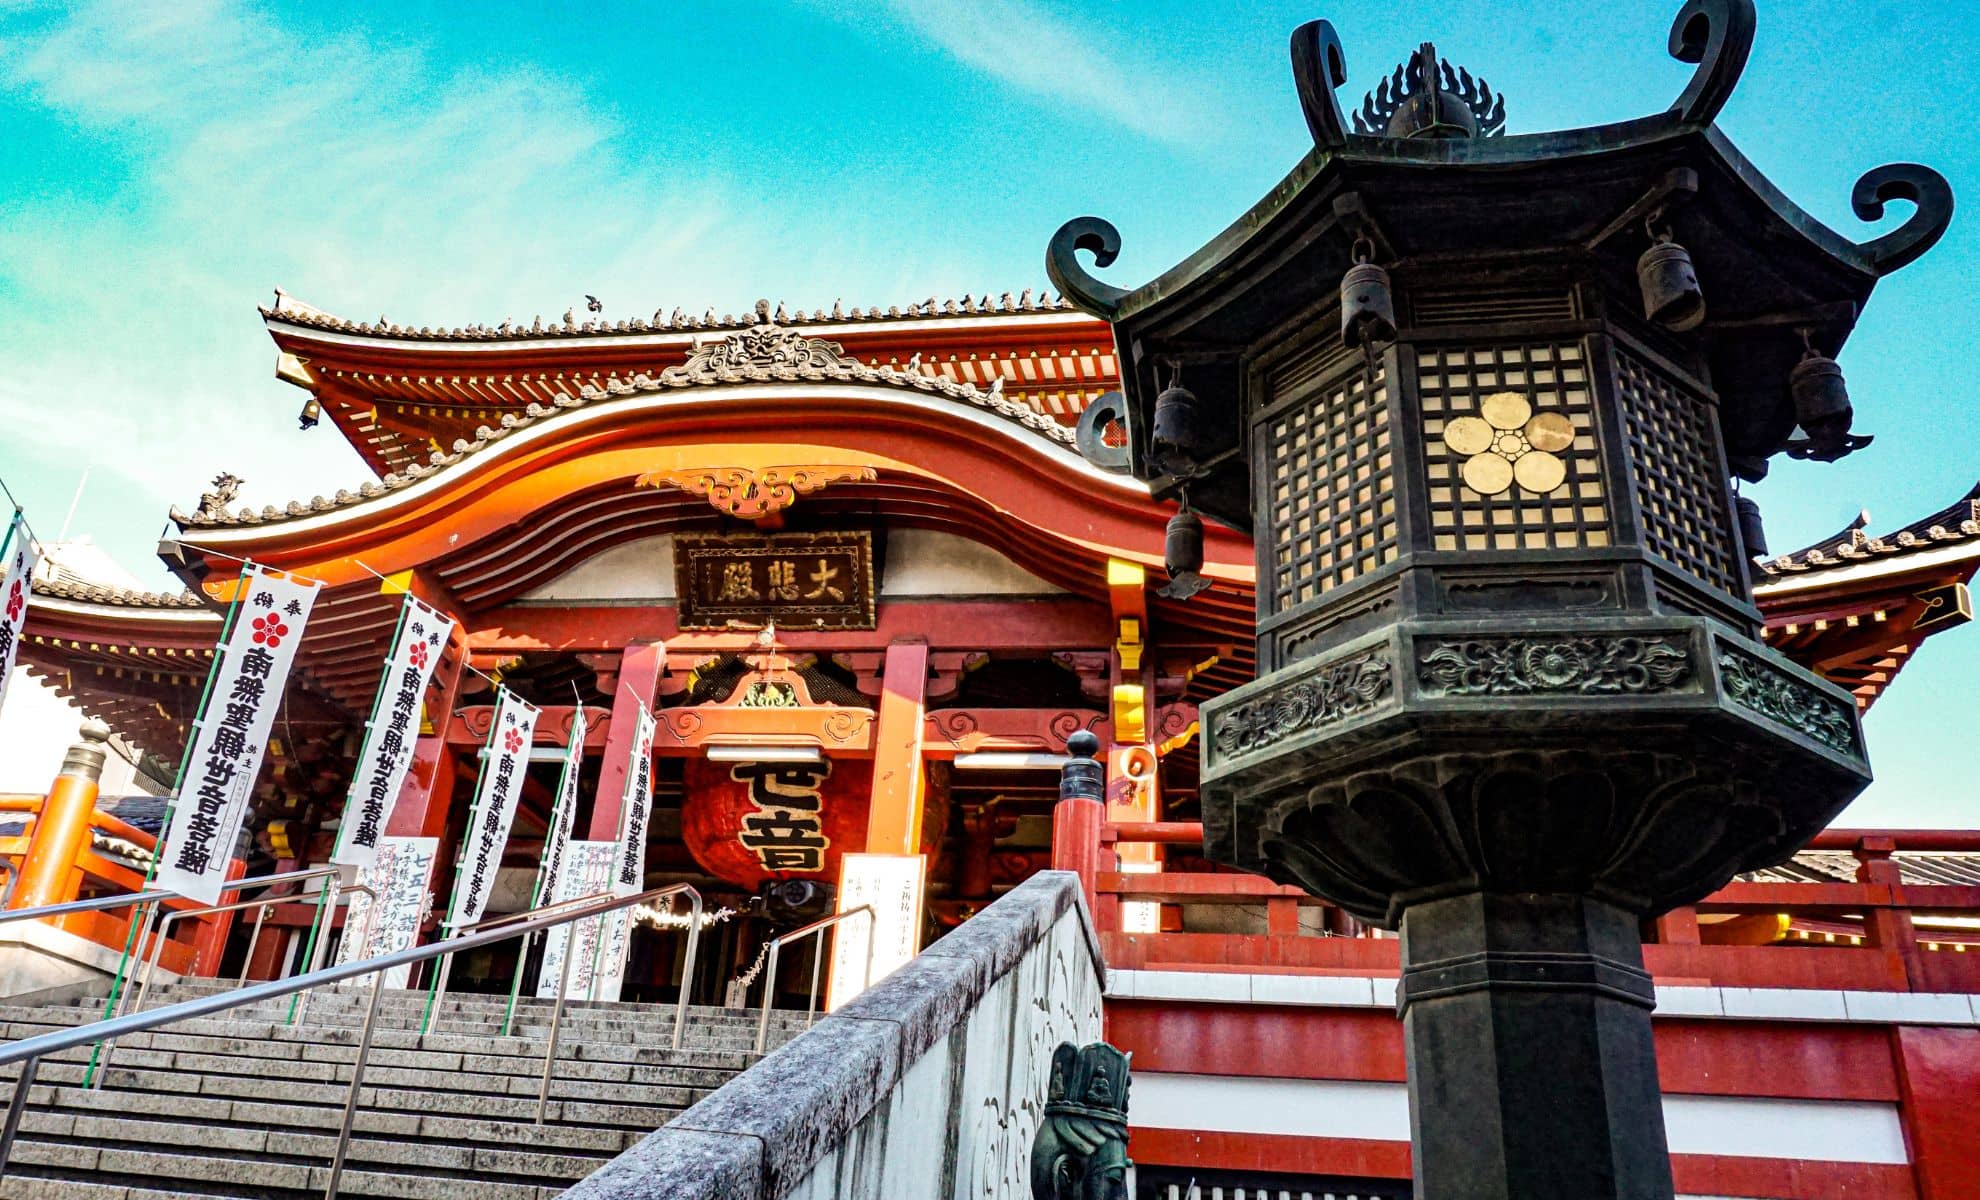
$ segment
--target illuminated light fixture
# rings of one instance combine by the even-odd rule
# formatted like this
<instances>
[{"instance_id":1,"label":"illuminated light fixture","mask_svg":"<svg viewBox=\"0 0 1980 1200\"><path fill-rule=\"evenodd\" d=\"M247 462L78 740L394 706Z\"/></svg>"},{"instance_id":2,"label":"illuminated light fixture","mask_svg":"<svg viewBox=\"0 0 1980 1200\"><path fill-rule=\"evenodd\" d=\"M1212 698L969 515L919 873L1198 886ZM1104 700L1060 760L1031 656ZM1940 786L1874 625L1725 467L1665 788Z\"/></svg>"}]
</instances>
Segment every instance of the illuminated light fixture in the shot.
<instances>
[{"instance_id":1,"label":"illuminated light fixture","mask_svg":"<svg viewBox=\"0 0 1980 1200\"><path fill-rule=\"evenodd\" d=\"M822 753L817 746L790 745L755 746L751 745L713 745L708 748L706 759L712 762L753 762L816 763L822 761Z\"/></svg>"},{"instance_id":2,"label":"illuminated light fixture","mask_svg":"<svg viewBox=\"0 0 1980 1200\"><path fill-rule=\"evenodd\" d=\"M1061 770L1068 759L1066 755L1037 752L999 752L988 751L958 754L952 763L956 769L998 770Z\"/></svg>"}]
</instances>

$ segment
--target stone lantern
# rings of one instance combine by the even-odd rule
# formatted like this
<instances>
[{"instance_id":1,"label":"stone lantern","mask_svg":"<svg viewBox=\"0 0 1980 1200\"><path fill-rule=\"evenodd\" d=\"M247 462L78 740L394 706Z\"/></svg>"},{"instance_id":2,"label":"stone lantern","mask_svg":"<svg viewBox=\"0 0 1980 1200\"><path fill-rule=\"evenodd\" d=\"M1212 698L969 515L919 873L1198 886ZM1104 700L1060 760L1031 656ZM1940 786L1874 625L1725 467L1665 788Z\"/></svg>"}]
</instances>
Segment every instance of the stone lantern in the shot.
<instances>
[{"instance_id":1,"label":"stone lantern","mask_svg":"<svg viewBox=\"0 0 1980 1200\"><path fill-rule=\"evenodd\" d=\"M1755 24L1748 0L1689 0L1673 24L1668 49L1695 74L1669 110L1633 121L1566 132L1506 135L1504 98L1426 43L1379 83L1349 119L1336 101L1346 62L1332 26L1316 20L1292 35L1294 81L1316 147L1260 203L1177 267L1132 292L1101 283L1076 256L1112 263L1120 235L1097 217L1070 221L1051 241L1047 270L1072 303L1111 322L1120 356L1128 469L1186 508L1252 533L1257 547L1257 680L1203 706L1202 808L1209 856L1307 890L1403 937L1399 1009L1406 1027L1417 1194L1423 1200L1668 1200L1672 1193L1641 944L1643 922L1790 855L1840 812L1871 777L1853 698L1762 646L1748 578L1759 522L1733 481L1760 479L1775 453L1829 460L1865 446L1834 358L1877 280L1928 250L1951 219L1951 192L1939 174L1917 164L1878 167L1855 185L1854 212L1873 221L1897 198L1915 209L1894 232L1857 244L1818 224L1760 175L1713 123L1744 66ZM1200 564L1170 562L1181 583Z\"/></svg>"}]
</instances>

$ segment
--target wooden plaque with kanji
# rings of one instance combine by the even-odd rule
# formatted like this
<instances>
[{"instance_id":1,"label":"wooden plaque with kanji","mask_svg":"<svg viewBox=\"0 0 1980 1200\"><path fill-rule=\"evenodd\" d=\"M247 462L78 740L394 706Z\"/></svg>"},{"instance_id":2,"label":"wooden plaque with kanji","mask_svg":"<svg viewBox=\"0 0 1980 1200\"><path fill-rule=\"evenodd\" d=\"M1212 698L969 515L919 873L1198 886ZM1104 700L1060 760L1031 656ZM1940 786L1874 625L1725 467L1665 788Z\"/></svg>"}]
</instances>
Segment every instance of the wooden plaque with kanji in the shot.
<instances>
[{"instance_id":1,"label":"wooden plaque with kanji","mask_svg":"<svg viewBox=\"0 0 1980 1200\"><path fill-rule=\"evenodd\" d=\"M874 629L876 621L871 536L867 531L681 535L676 539L676 576L681 630L708 630L772 623L787 629Z\"/></svg>"}]
</instances>

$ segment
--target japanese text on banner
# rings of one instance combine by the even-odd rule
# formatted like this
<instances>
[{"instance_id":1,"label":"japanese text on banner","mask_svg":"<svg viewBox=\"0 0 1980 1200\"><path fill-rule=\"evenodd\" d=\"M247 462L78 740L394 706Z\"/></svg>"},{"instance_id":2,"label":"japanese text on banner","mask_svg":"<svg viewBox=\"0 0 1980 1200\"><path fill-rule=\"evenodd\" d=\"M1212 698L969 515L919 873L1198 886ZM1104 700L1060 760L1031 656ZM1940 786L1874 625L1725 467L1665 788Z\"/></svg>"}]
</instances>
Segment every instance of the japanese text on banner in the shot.
<instances>
[{"instance_id":1,"label":"japanese text on banner","mask_svg":"<svg viewBox=\"0 0 1980 1200\"><path fill-rule=\"evenodd\" d=\"M167 828L163 832L156 885L202 903L218 902L287 679L320 585L254 566L243 574L235 617L212 678Z\"/></svg>"},{"instance_id":2,"label":"japanese text on banner","mask_svg":"<svg viewBox=\"0 0 1980 1200\"><path fill-rule=\"evenodd\" d=\"M422 698L454 627L453 621L407 595L397 637L382 676L377 702L354 773L331 863L366 867L375 856L384 825L410 766L418 737Z\"/></svg>"},{"instance_id":3,"label":"japanese text on banner","mask_svg":"<svg viewBox=\"0 0 1980 1200\"><path fill-rule=\"evenodd\" d=\"M19 646L31 588L31 576L37 561L33 540L23 515L17 512L5 534L0 536L0 553L4 554L4 570L0 570L0 700L4 699L6 688Z\"/></svg>"},{"instance_id":4,"label":"japanese text on banner","mask_svg":"<svg viewBox=\"0 0 1980 1200\"><path fill-rule=\"evenodd\" d=\"M538 709L501 688L493 719L477 792L469 817L469 822L446 924L450 931L478 922L485 910L522 791Z\"/></svg>"},{"instance_id":5,"label":"japanese text on banner","mask_svg":"<svg viewBox=\"0 0 1980 1200\"><path fill-rule=\"evenodd\" d=\"M587 727L583 707L575 709L558 792L553 808L551 825L546 835L532 907L550 903L556 894L574 821Z\"/></svg>"}]
</instances>

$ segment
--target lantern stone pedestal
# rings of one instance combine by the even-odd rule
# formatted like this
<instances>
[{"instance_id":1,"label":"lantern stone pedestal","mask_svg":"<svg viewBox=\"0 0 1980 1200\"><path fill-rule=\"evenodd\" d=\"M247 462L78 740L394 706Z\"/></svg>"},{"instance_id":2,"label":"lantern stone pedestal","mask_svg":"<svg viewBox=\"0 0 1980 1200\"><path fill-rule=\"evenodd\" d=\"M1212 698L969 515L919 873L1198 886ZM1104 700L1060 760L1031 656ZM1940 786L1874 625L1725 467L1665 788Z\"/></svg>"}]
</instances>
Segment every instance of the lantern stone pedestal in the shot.
<instances>
[{"instance_id":1,"label":"lantern stone pedestal","mask_svg":"<svg viewBox=\"0 0 1980 1200\"><path fill-rule=\"evenodd\" d=\"M1868 780L1851 701L1839 692L1748 640L1702 620L1664 617L1625 621L1408 621L1326 657L1290 665L1204 705L1203 806L1208 856L1324 896L1371 923L1401 932L1403 969L1397 1008L1405 1023L1418 1194L1424 1200L1668 1200L1672 1192L1650 1022L1656 995L1643 966L1640 930L1644 919L1706 895L1738 872L1777 861L1819 831Z\"/></svg>"},{"instance_id":2,"label":"lantern stone pedestal","mask_svg":"<svg viewBox=\"0 0 1980 1200\"><path fill-rule=\"evenodd\" d=\"M1205 588L1196 512L1253 535L1256 549L1256 681L1202 705L1201 803L1208 857L1303 888L1404 939L1399 1009L1406 1024L1417 1200L1668 1200L1672 1193L1639 928L1648 919L1794 854L1857 794L1870 778L1854 699L1766 648L1749 589L1761 523L1733 480L1759 481L1775 454L1827 462L1867 445L1834 358L1877 280L1926 252L1951 220L1951 189L1929 167L1895 163L1864 174L1851 197L1857 215L1875 221L1893 199L1916 206L1898 229L1856 244L1811 219L1751 166L1714 124L1745 63L1756 23L1751 0L1685 0L1667 46L1694 74L1667 111L1605 127L1507 136L1505 98L1425 43L1372 90L1349 122L1334 92L1348 77L1342 42L1323 20L1292 34L1293 77L1315 148L1225 233L1152 282L1131 291L1096 280L1078 256L1109 266L1122 241L1096 216L1068 221L1048 247L1047 270L1072 303L1112 323L1123 389L1087 410L1078 444L1098 468L1132 472L1179 506L1166 554L1175 604Z\"/></svg>"}]
</instances>

